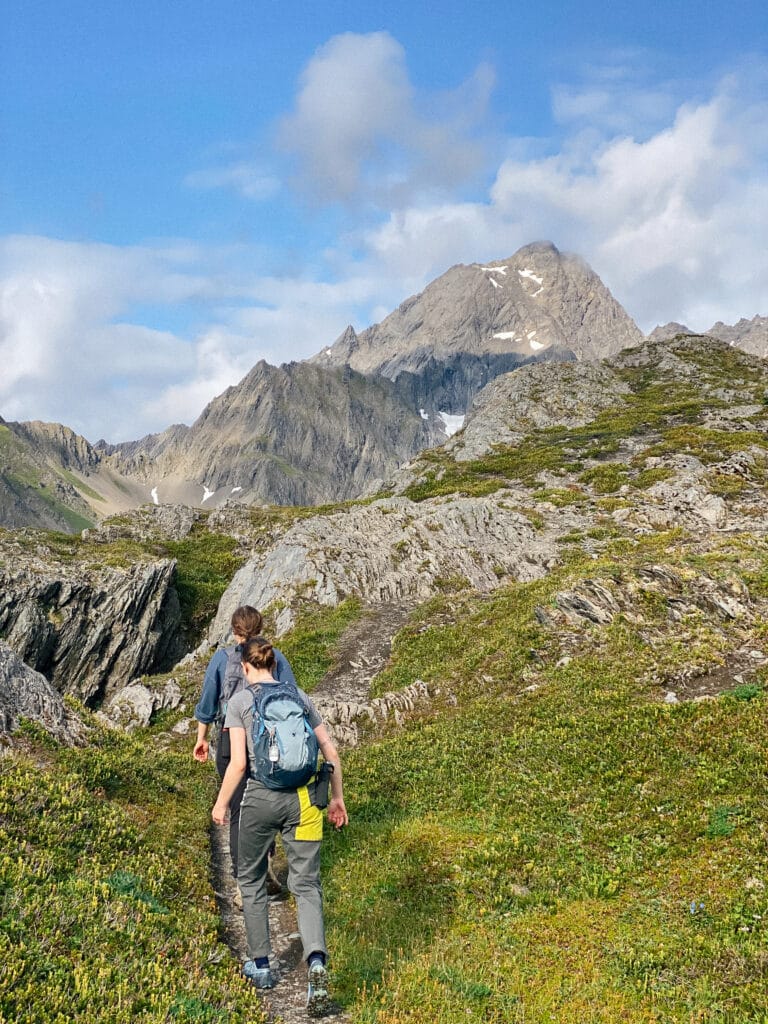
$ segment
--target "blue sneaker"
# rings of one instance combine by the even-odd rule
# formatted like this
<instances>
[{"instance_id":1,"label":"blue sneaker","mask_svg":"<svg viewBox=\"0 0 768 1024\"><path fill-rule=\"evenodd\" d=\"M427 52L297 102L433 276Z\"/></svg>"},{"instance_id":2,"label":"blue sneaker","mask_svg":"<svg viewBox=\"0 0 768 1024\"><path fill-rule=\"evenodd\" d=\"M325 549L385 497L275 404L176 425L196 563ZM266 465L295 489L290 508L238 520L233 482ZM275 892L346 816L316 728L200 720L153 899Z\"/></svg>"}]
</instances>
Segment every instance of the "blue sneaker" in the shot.
<instances>
[{"instance_id":1,"label":"blue sneaker","mask_svg":"<svg viewBox=\"0 0 768 1024\"><path fill-rule=\"evenodd\" d=\"M309 1016L318 1017L325 1015L330 1010L330 1000L328 994L328 974L327 969L320 959L312 961L308 969L308 979L307 1012Z\"/></svg>"},{"instance_id":2,"label":"blue sneaker","mask_svg":"<svg viewBox=\"0 0 768 1024\"><path fill-rule=\"evenodd\" d=\"M273 988L275 983L273 974L269 967L257 967L253 960L248 960L243 965L242 972L244 977L248 980L258 989L269 989Z\"/></svg>"}]
</instances>

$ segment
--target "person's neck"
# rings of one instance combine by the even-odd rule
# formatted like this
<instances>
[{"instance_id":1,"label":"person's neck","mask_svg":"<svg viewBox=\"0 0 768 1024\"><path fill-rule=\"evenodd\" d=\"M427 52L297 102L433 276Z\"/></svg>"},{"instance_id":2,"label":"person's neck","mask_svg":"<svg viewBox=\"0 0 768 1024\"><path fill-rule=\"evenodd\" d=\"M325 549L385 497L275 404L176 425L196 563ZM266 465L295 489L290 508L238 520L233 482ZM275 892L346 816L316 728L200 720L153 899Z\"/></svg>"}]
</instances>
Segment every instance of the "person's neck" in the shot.
<instances>
[{"instance_id":1,"label":"person's neck","mask_svg":"<svg viewBox=\"0 0 768 1024\"><path fill-rule=\"evenodd\" d=\"M263 669L251 669L248 674L248 681L251 683L257 683L270 681L274 681L272 674L269 670Z\"/></svg>"}]
</instances>

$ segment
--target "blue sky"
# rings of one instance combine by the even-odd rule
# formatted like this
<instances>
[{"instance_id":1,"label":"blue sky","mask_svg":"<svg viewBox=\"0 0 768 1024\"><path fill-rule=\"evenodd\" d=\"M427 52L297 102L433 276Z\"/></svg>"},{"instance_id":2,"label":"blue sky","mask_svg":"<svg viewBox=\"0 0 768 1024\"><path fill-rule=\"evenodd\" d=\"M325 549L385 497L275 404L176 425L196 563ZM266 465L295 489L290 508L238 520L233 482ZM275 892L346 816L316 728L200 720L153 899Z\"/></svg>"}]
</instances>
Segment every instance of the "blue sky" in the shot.
<instances>
[{"instance_id":1,"label":"blue sky","mask_svg":"<svg viewBox=\"0 0 768 1024\"><path fill-rule=\"evenodd\" d=\"M309 356L333 340L349 322L364 328L454 263L503 258L530 241L546 238L585 257L644 330L673 318L698 329L768 312L768 274L764 240L768 235L768 16L762 3L667 2L656 6L622 2L372 3L221 0L101 1L6 0L0 41L0 416L61 421L90 438L127 439L195 418L209 399L237 380L261 357L275 363Z\"/></svg>"}]
</instances>

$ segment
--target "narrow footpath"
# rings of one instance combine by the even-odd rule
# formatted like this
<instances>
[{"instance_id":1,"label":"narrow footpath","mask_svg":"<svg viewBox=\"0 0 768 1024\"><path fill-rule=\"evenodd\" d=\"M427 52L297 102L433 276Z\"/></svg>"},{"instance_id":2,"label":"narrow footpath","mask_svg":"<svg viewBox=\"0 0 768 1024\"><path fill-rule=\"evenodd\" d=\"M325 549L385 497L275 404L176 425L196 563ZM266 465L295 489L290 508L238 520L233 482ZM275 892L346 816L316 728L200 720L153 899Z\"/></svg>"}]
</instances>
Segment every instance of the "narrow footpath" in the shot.
<instances>
[{"instance_id":1,"label":"narrow footpath","mask_svg":"<svg viewBox=\"0 0 768 1024\"><path fill-rule=\"evenodd\" d=\"M362 703L370 697L372 681L388 661L393 637L406 621L409 609L382 606L368 610L346 631L337 648L336 662L312 694L326 703L330 701ZM286 887L287 867L279 847L274 870L283 887L283 893L270 898L269 908L274 970L277 982L274 989L257 994L272 1024L305 1024L309 1019L306 1012L307 977L296 920L295 905ZM211 833L213 881L222 922L223 937L234 958L240 961L247 959L246 939L242 912L236 906L237 889L230 870L228 827L212 826ZM348 1024L349 1019L339 1006L334 1005L322 1020ZM330 993L333 998L333 949L330 949Z\"/></svg>"}]
</instances>

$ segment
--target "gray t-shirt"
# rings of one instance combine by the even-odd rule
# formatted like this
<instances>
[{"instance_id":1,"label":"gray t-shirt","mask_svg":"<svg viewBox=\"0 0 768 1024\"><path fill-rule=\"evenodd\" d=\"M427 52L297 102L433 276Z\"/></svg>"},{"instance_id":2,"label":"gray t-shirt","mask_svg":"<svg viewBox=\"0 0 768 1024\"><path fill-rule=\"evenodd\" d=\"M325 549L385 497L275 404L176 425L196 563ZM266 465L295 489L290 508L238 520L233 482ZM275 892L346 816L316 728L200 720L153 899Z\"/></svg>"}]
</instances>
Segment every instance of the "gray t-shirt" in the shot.
<instances>
[{"instance_id":1,"label":"gray t-shirt","mask_svg":"<svg viewBox=\"0 0 768 1024\"><path fill-rule=\"evenodd\" d=\"M256 687L249 685L231 698L228 704L224 726L228 728L245 728L247 750L249 765L253 765L254 752L253 747L253 694ZM310 698L304 691L297 687L298 692L308 709L308 723L313 730L322 723L322 719ZM275 685L275 683L265 682L257 685L266 686Z\"/></svg>"}]
</instances>

